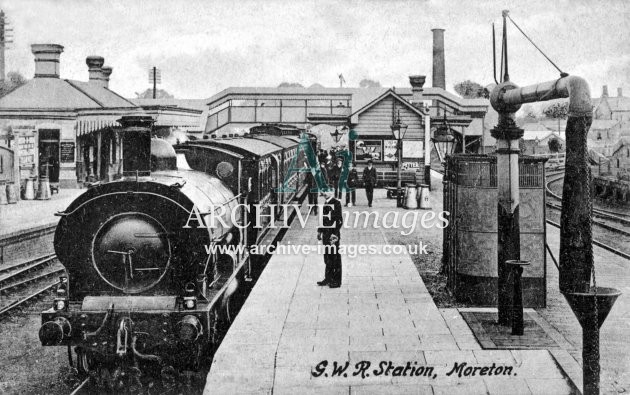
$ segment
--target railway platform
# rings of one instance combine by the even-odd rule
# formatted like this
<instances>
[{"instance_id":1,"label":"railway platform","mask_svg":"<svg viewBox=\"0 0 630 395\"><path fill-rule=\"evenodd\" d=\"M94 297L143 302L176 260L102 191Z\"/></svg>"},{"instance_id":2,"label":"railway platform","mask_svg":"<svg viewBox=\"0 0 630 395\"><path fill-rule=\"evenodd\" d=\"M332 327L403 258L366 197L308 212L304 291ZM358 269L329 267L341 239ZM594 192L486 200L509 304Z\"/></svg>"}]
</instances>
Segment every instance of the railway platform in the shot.
<instances>
[{"instance_id":1,"label":"railway platform","mask_svg":"<svg viewBox=\"0 0 630 395\"><path fill-rule=\"evenodd\" d=\"M60 189L59 193L53 194L50 200L20 200L17 204L0 205L0 266L21 262L53 253L53 246L52 242L55 229L59 219L55 213L66 209L70 203L87 189Z\"/></svg>"},{"instance_id":2,"label":"railway platform","mask_svg":"<svg viewBox=\"0 0 630 395\"><path fill-rule=\"evenodd\" d=\"M59 218L54 215L56 212L63 211L78 196L87 189L59 189L59 193L53 194L50 200L20 200L17 204L4 205L0 205L0 239L14 235L36 228L48 226L57 223Z\"/></svg>"},{"instance_id":3,"label":"railway platform","mask_svg":"<svg viewBox=\"0 0 630 395\"><path fill-rule=\"evenodd\" d=\"M205 394L283 394L306 393L329 394L517 394L577 393L575 382L577 364L565 350L483 350L457 308L438 309L407 252L389 250L392 240L384 229L350 227L342 229L341 244L347 246L372 245L377 249L369 254L343 255L343 279L341 288L333 289L316 285L324 273L323 256L303 249L272 257L216 353L206 383ZM283 245L316 247L316 220L311 216L304 227L296 220L284 238ZM385 190L377 190L373 209L383 215L388 211L396 210L394 201L385 199ZM351 212L368 210L363 194L358 192L358 206L343 209ZM440 212L442 195L434 192L431 198L433 211ZM428 239L439 236L442 230L434 227L422 231ZM442 245L434 243L427 248L439 249Z\"/></svg>"}]
</instances>

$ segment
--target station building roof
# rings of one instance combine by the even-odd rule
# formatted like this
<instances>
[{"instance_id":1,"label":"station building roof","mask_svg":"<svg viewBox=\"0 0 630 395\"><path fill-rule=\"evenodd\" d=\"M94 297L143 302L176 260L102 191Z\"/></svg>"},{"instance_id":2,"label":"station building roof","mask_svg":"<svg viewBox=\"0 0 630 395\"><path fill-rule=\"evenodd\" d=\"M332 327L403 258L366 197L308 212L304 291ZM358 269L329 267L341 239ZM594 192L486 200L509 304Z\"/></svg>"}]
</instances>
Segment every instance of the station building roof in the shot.
<instances>
[{"instance_id":1,"label":"station building roof","mask_svg":"<svg viewBox=\"0 0 630 395\"><path fill-rule=\"evenodd\" d=\"M136 108L136 105L104 87L92 83L56 78L34 78L6 95L0 98L0 108L5 109L36 110L69 110L111 108Z\"/></svg>"}]
</instances>

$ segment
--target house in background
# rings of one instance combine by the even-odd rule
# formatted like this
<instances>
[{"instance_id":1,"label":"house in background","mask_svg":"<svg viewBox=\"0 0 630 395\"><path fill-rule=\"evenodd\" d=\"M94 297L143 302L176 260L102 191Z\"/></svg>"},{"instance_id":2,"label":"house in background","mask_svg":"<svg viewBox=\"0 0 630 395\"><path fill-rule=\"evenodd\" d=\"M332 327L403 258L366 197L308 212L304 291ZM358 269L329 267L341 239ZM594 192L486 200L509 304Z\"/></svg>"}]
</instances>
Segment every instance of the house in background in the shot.
<instances>
[{"instance_id":1,"label":"house in background","mask_svg":"<svg viewBox=\"0 0 630 395\"><path fill-rule=\"evenodd\" d=\"M610 97L608 94L608 85L603 85L602 94L598 101L596 102L594 110L594 119L611 120L616 120L622 122L630 121L630 98L623 96L623 92L621 87L617 88L617 97Z\"/></svg>"},{"instance_id":2,"label":"house in background","mask_svg":"<svg viewBox=\"0 0 630 395\"><path fill-rule=\"evenodd\" d=\"M524 145L524 150L522 153L525 155L546 155L552 153L549 147L550 140L558 140L560 144L560 148L558 152L565 152L566 148L566 144L564 136L564 131L560 133L550 130L542 124L538 122L533 122L522 125L521 127L524 131L523 139Z\"/></svg>"}]
</instances>

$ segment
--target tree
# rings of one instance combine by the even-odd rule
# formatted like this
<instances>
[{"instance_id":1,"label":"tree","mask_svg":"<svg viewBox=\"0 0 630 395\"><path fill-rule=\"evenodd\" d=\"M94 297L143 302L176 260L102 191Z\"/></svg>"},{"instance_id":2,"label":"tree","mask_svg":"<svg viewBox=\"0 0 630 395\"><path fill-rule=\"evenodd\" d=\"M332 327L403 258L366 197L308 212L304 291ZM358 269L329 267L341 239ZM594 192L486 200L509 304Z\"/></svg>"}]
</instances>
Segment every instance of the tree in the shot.
<instances>
[{"instance_id":1,"label":"tree","mask_svg":"<svg viewBox=\"0 0 630 395\"><path fill-rule=\"evenodd\" d=\"M150 88L140 93L135 93L138 99L152 99L153 97L153 90L154 89ZM174 97L173 95L162 89L157 89L156 92L156 99L173 99Z\"/></svg>"},{"instance_id":2,"label":"tree","mask_svg":"<svg viewBox=\"0 0 630 395\"><path fill-rule=\"evenodd\" d=\"M562 119L566 119L568 115L568 109L569 105L568 102L562 102L560 103L555 103L551 105L546 107L543 112L547 118L556 119L558 120L558 132L560 132L560 124Z\"/></svg>"},{"instance_id":3,"label":"tree","mask_svg":"<svg viewBox=\"0 0 630 395\"><path fill-rule=\"evenodd\" d=\"M0 97L1 97L7 94L20 86L24 85L28 80L17 71L12 71L7 74L7 78L0 84Z\"/></svg>"},{"instance_id":4,"label":"tree","mask_svg":"<svg viewBox=\"0 0 630 395\"><path fill-rule=\"evenodd\" d=\"M553 138L548 141L548 145L550 152L555 153L559 153L562 148L562 144L559 139L555 138Z\"/></svg>"},{"instance_id":5,"label":"tree","mask_svg":"<svg viewBox=\"0 0 630 395\"><path fill-rule=\"evenodd\" d=\"M485 92L485 88L481 85L475 82L469 80L465 80L465 81L455 84L454 88L457 93L465 99L469 99L482 98L486 96Z\"/></svg>"},{"instance_id":6,"label":"tree","mask_svg":"<svg viewBox=\"0 0 630 395\"><path fill-rule=\"evenodd\" d=\"M568 115L568 106L569 106L568 102L564 102L560 103L555 103L551 105L546 107L543 111L546 117L556 119L565 119Z\"/></svg>"},{"instance_id":7,"label":"tree","mask_svg":"<svg viewBox=\"0 0 630 395\"><path fill-rule=\"evenodd\" d=\"M524 106L522 110L523 115L524 113L524 118L529 121L533 121L537 119L538 118L538 114L534 108L531 104L527 104L529 105Z\"/></svg>"},{"instance_id":8,"label":"tree","mask_svg":"<svg viewBox=\"0 0 630 395\"><path fill-rule=\"evenodd\" d=\"M278 88L303 88L305 87L301 84L299 83L281 82L283 83L279 84Z\"/></svg>"},{"instance_id":9,"label":"tree","mask_svg":"<svg viewBox=\"0 0 630 395\"><path fill-rule=\"evenodd\" d=\"M360 81L359 86L361 88L380 88L381 86L380 82L372 80L372 79L365 78Z\"/></svg>"}]
</instances>

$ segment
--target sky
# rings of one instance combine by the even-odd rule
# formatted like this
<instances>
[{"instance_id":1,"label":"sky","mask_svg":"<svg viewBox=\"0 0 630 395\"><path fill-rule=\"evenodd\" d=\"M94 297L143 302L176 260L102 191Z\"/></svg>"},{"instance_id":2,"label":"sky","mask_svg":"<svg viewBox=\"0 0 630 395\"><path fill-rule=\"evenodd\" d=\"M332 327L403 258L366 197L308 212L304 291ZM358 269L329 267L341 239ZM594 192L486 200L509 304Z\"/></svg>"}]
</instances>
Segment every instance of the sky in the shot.
<instances>
[{"instance_id":1,"label":"sky","mask_svg":"<svg viewBox=\"0 0 630 395\"><path fill-rule=\"evenodd\" d=\"M298 82L305 86L318 83L328 87L339 87L338 75L342 73L348 86L357 86L364 77L380 82L383 86L409 87L408 75L427 74L427 86L431 86L432 60L432 28L445 28L447 90L454 92L453 85L464 80L473 80L485 86L493 82L492 51L492 22L501 31L501 11L507 8L515 21L563 71L583 77L590 83L593 97L599 97L604 84L608 84L610 95L616 95L619 86L630 96L630 1L623 0L443 1L372 1L178 0L0 0L0 9L5 11L13 29L13 41L6 53L6 70L19 72L29 79L35 72L30 45L36 43L55 43L65 46L61 59L61 78L87 80L88 75L85 57L99 54L113 70L109 88L129 98L149 88L148 69L153 66L162 70L162 88L180 98L207 98L223 89L234 86L276 86L282 82ZM508 21L508 49L511 80L521 86L557 79L559 74L535 49L512 24Z\"/></svg>"}]
</instances>

